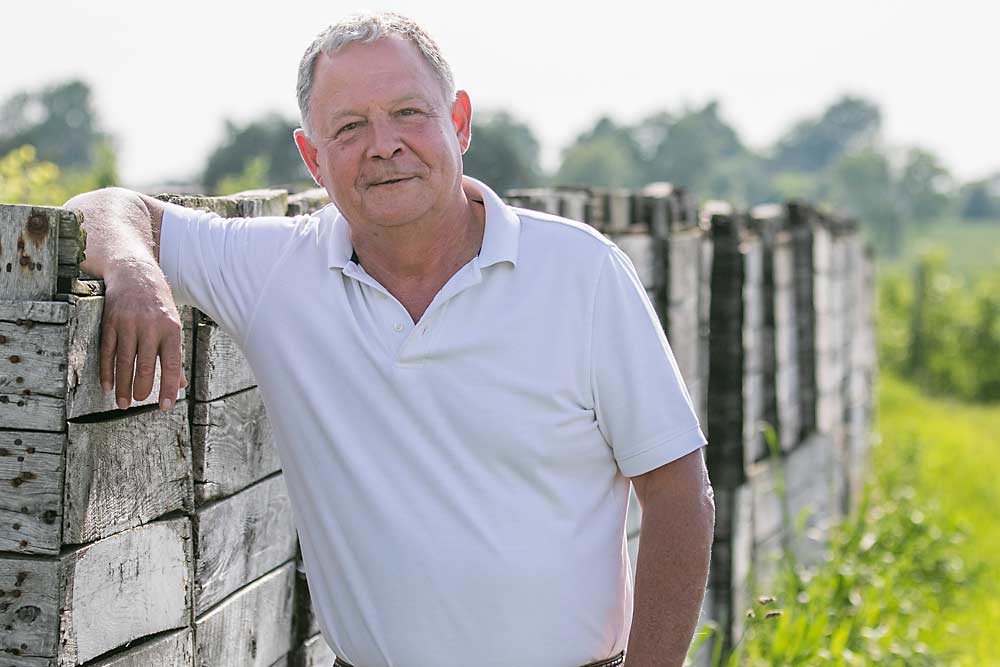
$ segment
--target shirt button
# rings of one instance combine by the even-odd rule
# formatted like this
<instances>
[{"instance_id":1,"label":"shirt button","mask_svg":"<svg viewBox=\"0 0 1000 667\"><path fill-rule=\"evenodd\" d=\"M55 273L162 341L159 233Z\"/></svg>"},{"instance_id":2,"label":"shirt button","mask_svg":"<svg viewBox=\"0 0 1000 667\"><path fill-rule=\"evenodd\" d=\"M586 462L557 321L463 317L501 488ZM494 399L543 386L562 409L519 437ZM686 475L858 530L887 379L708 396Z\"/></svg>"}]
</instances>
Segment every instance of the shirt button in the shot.
<instances>
[{"instance_id":1,"label":"shirt button","mask_svg":"<svg viewBox=\"0 0 1000 667\"><path fill-rule=\"evenodd\" d=\"M404 327L401 323L397 323L393 325L393 330L398 333L403 331Z\"/></svg>"}]
</instances>

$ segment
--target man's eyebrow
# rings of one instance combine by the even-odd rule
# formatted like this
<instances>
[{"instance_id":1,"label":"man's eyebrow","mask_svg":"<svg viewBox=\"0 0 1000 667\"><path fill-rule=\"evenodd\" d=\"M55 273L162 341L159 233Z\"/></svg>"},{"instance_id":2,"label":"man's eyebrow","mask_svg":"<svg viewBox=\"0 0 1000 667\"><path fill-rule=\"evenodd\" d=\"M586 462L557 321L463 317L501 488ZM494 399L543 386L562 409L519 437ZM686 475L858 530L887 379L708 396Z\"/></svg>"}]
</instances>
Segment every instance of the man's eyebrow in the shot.
<instances>
[{"instance_id":1,"label":"man's eyebrow","mask_svg":"<svg viewBox=\"0 0 1000 667\"><path fill-rule=\"evenodd\" d=\"M416 101L424 104L428 106L432 106L424 96L417 94L409 94L395 99L389 102L389 107L394 107L403 104ZM341 110L333 113L329 118L332 122L344 117L350 116L365 117L364 112L352 110Z\"/></svg>"}]
</instances>

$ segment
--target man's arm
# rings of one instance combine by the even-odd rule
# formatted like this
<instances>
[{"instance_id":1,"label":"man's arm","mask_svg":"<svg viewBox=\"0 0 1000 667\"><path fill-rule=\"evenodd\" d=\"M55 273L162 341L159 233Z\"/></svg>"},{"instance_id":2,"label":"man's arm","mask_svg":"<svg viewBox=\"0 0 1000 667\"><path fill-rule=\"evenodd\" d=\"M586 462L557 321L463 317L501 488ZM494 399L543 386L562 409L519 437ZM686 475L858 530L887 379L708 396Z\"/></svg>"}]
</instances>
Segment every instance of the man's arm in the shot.
<instances>
[{"instance_id":1,"label":"man's arm","mask_svg":"<svg viewBox=\"0 0 1000 667\"><path fill-rule=\"evenodd\" d=\"M119 409L128 408L132 399L143 400L151 393L158 356L161 368L159 404L162 410L169 410L176 400L179 388L188 385L183 375L181 355L182 326L169 286L159 265L159 242L163 208L158 200L121 188L108 188L75 196L65 203L66 207L80 210L84 216L83 226L87 233L86 259L81 265L81 270L105 280L105 305L102 320L100 358L100 380L105 392L115 387Z\"/></svg>"},{"instance_id":2,"label":"man's arm","mask_svg":"<svg viewBox=\"0 0 1000 667\"><path fill-rule=\"evenodd\" d=\"M642 517L636 575L633 617L625 667L681 667L695 631L706 586L714 528L714 500L701 448L672 462L632 478L642 511Z\"/></svg>"}]
</instances>

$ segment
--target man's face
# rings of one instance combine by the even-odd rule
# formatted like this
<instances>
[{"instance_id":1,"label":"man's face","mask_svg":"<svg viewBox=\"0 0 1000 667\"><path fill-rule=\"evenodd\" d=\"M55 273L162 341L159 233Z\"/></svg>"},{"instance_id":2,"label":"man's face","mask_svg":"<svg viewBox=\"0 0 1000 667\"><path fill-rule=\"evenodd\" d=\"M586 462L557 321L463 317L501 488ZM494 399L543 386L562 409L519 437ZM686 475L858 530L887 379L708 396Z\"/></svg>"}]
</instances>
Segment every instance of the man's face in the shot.
<instances>
[{"instance_id":1,"label":"man's face","mask_svg":"<svg viewBox=\"0 0 1000 667\"><path fill-rule=\"evenodd\" d=\"M469 144L471 109L466 93L460 91L455 102L445 100L441 84L414 44L396 36L369 43L351 43L330 56L322 54L316 62L310 108L312 139L297 130L296 141L305 162L318 183L324 187L352 227L399 226L443 211L461 186L462 154Z\"/></svg>"}]
</instances>

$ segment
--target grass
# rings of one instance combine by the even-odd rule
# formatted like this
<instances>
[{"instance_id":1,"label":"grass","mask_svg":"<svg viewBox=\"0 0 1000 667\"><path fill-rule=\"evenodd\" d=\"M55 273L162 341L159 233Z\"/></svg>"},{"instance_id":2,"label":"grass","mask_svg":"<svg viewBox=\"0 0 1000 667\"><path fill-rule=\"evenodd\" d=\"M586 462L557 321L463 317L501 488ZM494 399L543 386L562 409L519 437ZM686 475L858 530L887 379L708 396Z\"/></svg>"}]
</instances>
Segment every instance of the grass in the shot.
<instances>
[{"instance_id":1,"label":"grass","mask_svg":"<svg viewBox=\"0 0 1000 667\"><path fill-rule=\"evenodd\" d=\"M715 666L880 666L919 667L1000 665L1000 644L995 632L1000 626L1000 449L994 434L1000 432L1000 406L975 406L927 397L901 379L883 373L879 381L871 479L858 510L833 531L827 560L812 568L797 565L789 553L783 562L777 580L764 590L748 614L745 635L730 657L715 656Z\"/></svg>"},{"instance_id":2,"label":"grass","mask_svg":"<svg viewBox=\"0 0 1000 667\"><path fill-rule=\"evenodd\" d=\"M916 227L909 229L899 256L894 258L880 257L878 261L880 266L901 268L910 272L919 253L924 249L931 246L944 247L950 256L947 270L960 276L968 283L976 276L996 265L1000 264L1000 220L975 222L955 220L943 220L924 227Z\"/></svg>"},{"instance_id":3,"label":"grass","mask_svg":"<svg viewBox=\"0 0 1000 667\"><path fill-rule=\"evenodd\" d=\"M936 633L934 642L941 650L956 655L955 664L964 666L1000 665L1000 560L1000 405L976 406L943 399L931 399L897 378L885 375L880 384L878 430L883 438L875 460L876 467L891 467L896 447L911 446L914 453L911 475L913 491L927 509L929 522L966 531L970 539L956 544L951 553L971 572L977 573L975 585L964 586L957 593L954 603L940 619L942 626L956 631Z\"/></svg>"}]
</instances>

